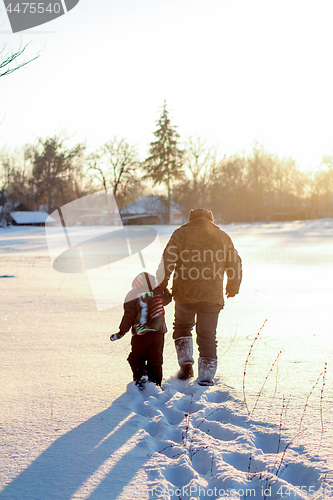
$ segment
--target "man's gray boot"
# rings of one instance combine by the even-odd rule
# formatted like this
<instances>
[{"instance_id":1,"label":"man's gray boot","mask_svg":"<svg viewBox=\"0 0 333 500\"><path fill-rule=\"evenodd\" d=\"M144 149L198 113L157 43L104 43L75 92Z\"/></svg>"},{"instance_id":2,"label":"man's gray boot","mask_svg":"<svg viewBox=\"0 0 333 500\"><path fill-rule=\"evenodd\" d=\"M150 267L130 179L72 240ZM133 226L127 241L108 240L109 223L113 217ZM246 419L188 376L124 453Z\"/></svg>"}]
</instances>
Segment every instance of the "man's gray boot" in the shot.
<instances>
[{"instance_id":1,"label":"man's gray boot","mask_svg":"<svg viewBox=\"0 0 333 500\"><path fill-rule=\"evenodd\" d=\"M204 386L209 386L214 385L213 378L216 372L217 366L217 359L211 358L200 357L198 364L198 373L197 384Z\"/></svg>"},{"instance_id":2,"label":"man's gray boot","mask_svg":"<svg viewBox=\"0 0 333 500\"><path fill-rule=\"evenodd\" d=\"M189 335L185 337L181 337L175 340L175 345L180 369L177 375L178 379L187 379L194 376L193 367L194 362L193 353L193 339Z\"/></svg>"}]
</instances>

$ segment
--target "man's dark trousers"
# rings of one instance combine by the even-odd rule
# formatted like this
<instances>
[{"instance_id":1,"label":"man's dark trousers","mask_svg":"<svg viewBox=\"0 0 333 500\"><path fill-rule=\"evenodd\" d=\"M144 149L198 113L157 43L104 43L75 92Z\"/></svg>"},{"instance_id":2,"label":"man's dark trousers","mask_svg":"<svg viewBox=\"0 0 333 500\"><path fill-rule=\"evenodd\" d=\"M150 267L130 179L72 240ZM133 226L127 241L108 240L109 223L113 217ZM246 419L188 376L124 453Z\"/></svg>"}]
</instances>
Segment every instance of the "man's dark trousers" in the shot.
<instances>
[{"instance_id":1,"label":"man's dark trousers","mask_svg":"<svg viewBox=\"0 0 333 500\"><path fill-rule=\"evenodd\" d=\"M192 329L194 325L196 326L197 342L200 357L205 358L213 358L217 359L217 350L216 331L219 314L218 306L214 308L217 312L208 312L204 311L205 307L200 304L185 304L175 303L175 319L174 324L173 339L176 340L181 337L192 337Z\"/></svg>"}]
</instances>

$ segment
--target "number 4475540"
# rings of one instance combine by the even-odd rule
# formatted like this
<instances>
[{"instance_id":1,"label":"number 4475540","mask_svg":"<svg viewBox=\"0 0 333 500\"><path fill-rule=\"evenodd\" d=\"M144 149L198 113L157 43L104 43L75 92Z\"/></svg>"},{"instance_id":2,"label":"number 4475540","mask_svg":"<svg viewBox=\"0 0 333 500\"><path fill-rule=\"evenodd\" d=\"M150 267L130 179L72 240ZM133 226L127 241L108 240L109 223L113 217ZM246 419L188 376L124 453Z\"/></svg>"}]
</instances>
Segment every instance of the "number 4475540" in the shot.
<instances>
[{"instance_id":1,"label":"number 4475540","mask_svg":"<svg viewBox=\"0 0 333 500\"><path fill-rule=\"evenodd\" d=\"M61 10L61 3L53 3L55 4L41 2L37 3L31 2L22 3L24 2L15 4L9 3L6 9L8 13L22 13L20 14L28 13L33 14L37 13L41 14L45 12L58 14Z\"/></svg>"}]
</instances>

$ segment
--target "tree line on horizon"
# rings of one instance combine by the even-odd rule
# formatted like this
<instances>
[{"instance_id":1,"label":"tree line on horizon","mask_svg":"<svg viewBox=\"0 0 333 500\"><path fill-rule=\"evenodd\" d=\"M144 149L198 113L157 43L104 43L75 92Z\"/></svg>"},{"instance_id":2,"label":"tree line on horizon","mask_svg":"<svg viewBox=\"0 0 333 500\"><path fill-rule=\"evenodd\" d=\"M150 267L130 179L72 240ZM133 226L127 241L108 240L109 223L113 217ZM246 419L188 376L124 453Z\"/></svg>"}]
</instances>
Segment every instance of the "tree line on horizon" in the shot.
<instances>
[{"instance_id":1,"label":"tree line on horizon","mask_svg":"<svg viewBox=\"0 0 333 500\"><path fill-rule=\"evenodd\" d=\"M173 201L184 207L184 216L193 208L207 208L213 211L217 222L242 222L317 218L333 216L333 155L324 156L321 163L313 172L303 173L292 158L281 158L276 154L267 152L262 145L255 143L250 153L239 153L229 156L218 157L217 148L198 137L191 137L182 143L176 126L171 123L169 109L164 101L154 134L154 140L150 143L147 158L140 159L136 148L124 139L112 138L93 153L88 154L86 144L80 143L69 146L70 139L64 133L37 140L35 144L26 145L18 151L11 152L4 148L0 151L0 191L16 203L22 204L32 211L42 208L49 213L69 202L102 189L112 190L120 209L140 196L156 194L156 190L167 197L168 205Z\"/></svg>"}]
</instances>

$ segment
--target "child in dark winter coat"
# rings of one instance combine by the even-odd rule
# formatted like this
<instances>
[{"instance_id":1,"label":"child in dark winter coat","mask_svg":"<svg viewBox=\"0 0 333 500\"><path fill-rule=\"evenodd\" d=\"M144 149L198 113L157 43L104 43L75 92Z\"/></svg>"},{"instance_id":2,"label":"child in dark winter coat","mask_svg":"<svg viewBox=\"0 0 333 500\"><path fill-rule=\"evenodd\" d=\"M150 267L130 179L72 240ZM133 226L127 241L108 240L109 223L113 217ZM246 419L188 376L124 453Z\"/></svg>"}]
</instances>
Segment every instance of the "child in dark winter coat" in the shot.
<instances>
[{"instance_id":1,"label":"child in dark winter coat","mask_svg":"<svg viewBox=\"0 0 333 500\"><path fill-rule=\"evenodd\" d=\"M142 272L132 281L132 289L127 295L124 302L124 313L119 328L119 332L110 336L110 340L114 341L121 338L131 329L132 333L131 345L132 349L127 359L131 367L133 374L133 378L139 389L143 389L145 384L148 380L160 386L162 378L163 351L164 343L164 335L167 331L165 320L165 312L163 306L169 304L172 299L171 293L167 290L162 290L158 285L156 278L146 272Z\"/></svg>"}]
</instances>

